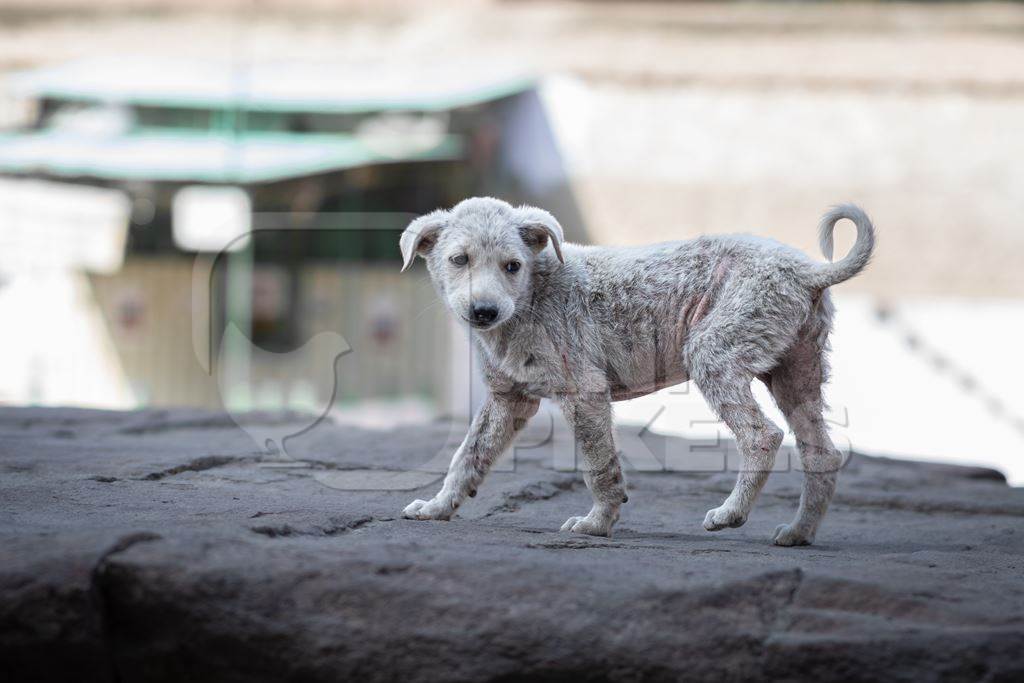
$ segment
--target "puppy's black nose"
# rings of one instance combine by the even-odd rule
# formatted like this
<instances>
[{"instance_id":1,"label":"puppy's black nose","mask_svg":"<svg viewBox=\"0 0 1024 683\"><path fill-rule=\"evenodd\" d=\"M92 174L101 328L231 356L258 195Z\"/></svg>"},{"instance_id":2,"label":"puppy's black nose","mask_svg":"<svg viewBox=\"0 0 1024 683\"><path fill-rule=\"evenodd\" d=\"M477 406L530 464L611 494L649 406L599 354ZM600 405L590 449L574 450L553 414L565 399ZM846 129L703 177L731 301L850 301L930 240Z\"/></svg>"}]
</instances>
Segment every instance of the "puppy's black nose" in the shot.
<instances>
[{"instance_id":1,"label":"puppy's black nose","mask_svg":"<svg viewBox=\"0 0 1024 683\"><path fill-rule=\"evenodd\" d=\"M471 318L473 322L484 324L492 323L498 317L498 308L494 304L488 303L473 304L471 311Z\"/></svg>"}]
</instances>

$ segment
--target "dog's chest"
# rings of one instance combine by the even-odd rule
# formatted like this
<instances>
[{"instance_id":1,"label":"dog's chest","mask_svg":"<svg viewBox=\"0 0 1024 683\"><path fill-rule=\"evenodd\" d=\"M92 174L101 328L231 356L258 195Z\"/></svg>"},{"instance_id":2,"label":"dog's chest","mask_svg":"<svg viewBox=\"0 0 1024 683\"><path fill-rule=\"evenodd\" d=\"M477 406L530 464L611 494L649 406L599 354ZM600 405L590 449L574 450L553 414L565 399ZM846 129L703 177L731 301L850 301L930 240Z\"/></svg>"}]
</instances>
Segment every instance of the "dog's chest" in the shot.
<instances>
[{"instance_id":1,"label":"dog's chest","mask_svg":"<svg viewBox=\"0 0 1024 683\"><path fill-rule=\"evenodd\" d=\"M498 347L481 343L480 350L484 361L487 366L490 381L529 395L549 397L557 393L565 391L567 383L571 382L571 370L565 363L560 361L561 356L549 341L541 337L519 337Z\"/></svg>"},{"instance_id":2,"label":"dog's chest","mask_svg":"<svg viewBox=\"0 0 1024 683\"><path fill-rule=\"evenodd\" d=\"M524 388L527 393L548 396L555 392L557 385L561 383L561 373L552 373L553 360L536 352L525 351L508 353L501 359L500 368L502 373Z\"/></svg>"}]
</instances>

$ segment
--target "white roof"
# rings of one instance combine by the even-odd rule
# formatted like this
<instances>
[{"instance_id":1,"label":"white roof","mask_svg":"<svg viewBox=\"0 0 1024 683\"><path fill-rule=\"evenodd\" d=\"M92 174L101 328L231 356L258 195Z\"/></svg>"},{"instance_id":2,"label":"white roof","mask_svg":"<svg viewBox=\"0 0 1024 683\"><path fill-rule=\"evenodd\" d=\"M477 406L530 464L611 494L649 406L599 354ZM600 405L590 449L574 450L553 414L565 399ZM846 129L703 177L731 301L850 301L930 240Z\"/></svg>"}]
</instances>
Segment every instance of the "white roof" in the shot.
<instances>
[{"instance_id":1,"label":"white roof","mask_svg":"<svg viewBox=\"0 0 1024 683\"><path fill-rule=\"evenodd\" d=\"M340 134L246 134L241 136L183 131L148 132L105 137L53 131L0 135L0 172L28 174L41 173L54 176L163 181L225 183L250 183L271 182L368 165L401 161L422 161L456 159L461 155L461 140L449 134L419 145L416 140L399 140L405 145L374 146L371 140Z\"/></svg>"},{"instance_id":2,"label":"white roof","mask_svg":"<svg viewBox=\"0 0 1024 683\"><path fill-rule=\"evenodd\" d=\"M393 68L382 65L354 66L306 62L242 63L188 59L119 57L88 59L14 75L9 83L12 91L20 96L162 106L211 107L240 106L255 110L284 111L345 112L403 109L422 111L438 111L477 104L522 92L534 87L534 80L519 70L489 63L455 64Z\"/></svg>"}]
</instances>

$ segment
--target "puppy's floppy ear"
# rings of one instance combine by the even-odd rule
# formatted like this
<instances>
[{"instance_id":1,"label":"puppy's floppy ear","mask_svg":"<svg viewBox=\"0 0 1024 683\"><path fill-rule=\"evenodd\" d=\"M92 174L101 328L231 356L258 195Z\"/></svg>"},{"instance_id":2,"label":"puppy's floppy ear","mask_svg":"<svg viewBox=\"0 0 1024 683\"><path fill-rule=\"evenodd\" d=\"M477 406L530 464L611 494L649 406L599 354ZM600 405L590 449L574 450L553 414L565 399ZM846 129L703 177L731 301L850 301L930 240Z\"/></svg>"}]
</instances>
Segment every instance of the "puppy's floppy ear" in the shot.
<instances>
[{"instance_id":1,"label":"puppy's floppy ear","mask_svg":"<svg viewBox=\"0 0 1024 683\"><path fill-rule=\"evenodd\" d=\"M400 237L400 248L403 260L402 272L408 269L413 262L417 254L424 256L431 250L436 242L439 232L447 223L449 215L448 211L440 209L413 220Z\"/></svg>"},{"instance_id":2,"label":"puppy's floppy ear","mask_svg":"<svg viewBox=\"0 0 1024 683\"><path fill-rule=\"evenodd\" d=\"M539 253L547 244L549 239L560 262L564 263L561 247L563 240L563 231L557 220L548 212L542 209L528 206L523 206L517 209L519 220L519 231L523 240L535 253Z\"/></svg>"}]
</instances>

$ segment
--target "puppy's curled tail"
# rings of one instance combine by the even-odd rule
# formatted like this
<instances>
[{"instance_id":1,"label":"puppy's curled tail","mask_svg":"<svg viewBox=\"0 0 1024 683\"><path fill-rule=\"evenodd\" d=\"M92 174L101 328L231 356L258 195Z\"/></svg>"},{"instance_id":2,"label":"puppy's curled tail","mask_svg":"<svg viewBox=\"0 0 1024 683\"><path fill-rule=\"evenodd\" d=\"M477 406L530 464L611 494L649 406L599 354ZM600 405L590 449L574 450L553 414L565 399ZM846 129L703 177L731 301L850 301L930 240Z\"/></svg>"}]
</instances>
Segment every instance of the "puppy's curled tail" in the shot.
<instances>
[{"instance_id":1,"label":"puppy's curled tail","mask_svg":"<svg viewBox=\"0 0 1024 683\"><path fill-rule=\"evenodd\" d=\"M849 219L855 224L857 233L855 242L849 253L842 259L836 262L815 264L810 275L810 283L813 288L822 289L849 279L856 275L868 265L874 249L875 237L873 225L863 210L852 204L842 204L832 208L823 216L819 225L819 242L823 255L831 262L834 248L833 235L835 224L842 219Z\"/></svg>"}]
</instances>

